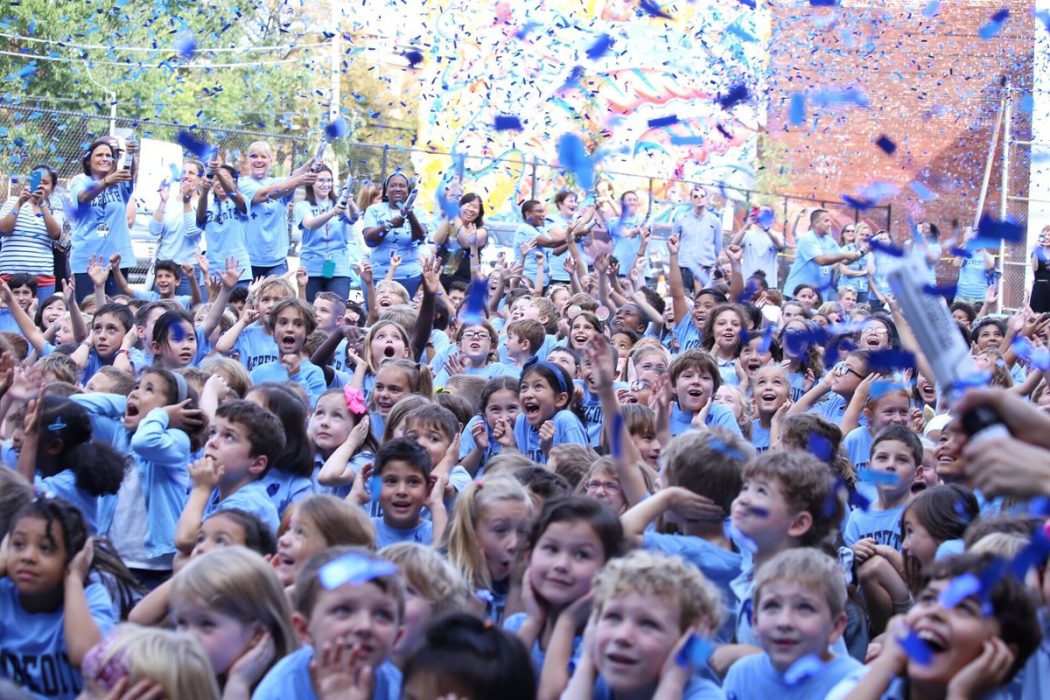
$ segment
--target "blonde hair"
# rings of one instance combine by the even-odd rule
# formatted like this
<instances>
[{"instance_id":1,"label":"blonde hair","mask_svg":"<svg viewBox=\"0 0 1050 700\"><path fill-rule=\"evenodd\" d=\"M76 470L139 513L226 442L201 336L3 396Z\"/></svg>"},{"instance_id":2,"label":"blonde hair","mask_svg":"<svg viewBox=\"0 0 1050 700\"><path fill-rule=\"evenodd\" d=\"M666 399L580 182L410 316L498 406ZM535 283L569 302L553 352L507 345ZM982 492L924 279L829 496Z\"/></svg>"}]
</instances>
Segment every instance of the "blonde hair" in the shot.
<instances>
[{"instance_id":1,"label":"blonde hair","mask_svg":"<svg viewBox=\"0 0 1050 700\"><path fill-rule=\"evenodd\" d=\"M99 671L107 668L114 661L126 668L129 688L144 679L160 685L164 689L163 698L193 698L197 700L219 700L220 692L216 677L205 651L198 640L191 635L159 628L122 624L102 646L98 666Z\"/></svg>"},{"instance_id":2,"label":"blonde hair","mask_svg":"<svg viewBox=\"0 0 1050 700\"><path fill-rule=\"evenodd\" d=\"M372 356L371 345L373 340L380 330L389 327L393 327L399 333L406 348L406 352L411 353L411 348L412 344L407 332L404 327L393 321L379 321L370 327L367 333L364 341L362 350L363 354L362 358L370 371L374 375L378 370L377 359Z\"/></svg>"},{"instance_id":3,"label":"blonde hair","mask_svg":"<svg viewBox=\"0 0 1050 700\"><path fill-rule=\"evenodd\" d=\"M232 617L245 624L259 623L269 632L275 647L275 662L298 648L298 641L291 625L291 612L285 591L274 570L259 554L242 546L231 546L214 549L195 558L175 576L171 593L173 607L180 600Z\"/></svg>"},{"instance_id":4,"label":"blonde hair","mask_svg":"<svg viewBox=\"0 0 1050 700\"><path fill-rule=\"evenodd\" d=\"M992 532L982 537L970 547L968 551L975 554L982 553L988 553L1004 559L1013 560L1023 548L1029 544L1029 538L1018 534L1006 532Z\"/></svg>"},{"instance_id":5,"label":"blonde hair","mask_svg":"<svg viewBox=\"0 0 1050 700\"><path fill-rule=\"evenodd\" d=\"M386 290L402 298L402 304L406 305L411 301L406 287L399 282L392 280L388 280L384 279L376 284L376 293Z\"/></svg>"},{"instance_id":6,"label":"blonde hair","mask_svg":"<svg viewBox=\"0 0 1050 700\"><path fill-rule=\"evenodd\" d=\"M276 155L271 143L261 140L250 143L245 153L249 154L254 151L260 151L269 156L271 163L276 159Z\"/></svg>"},{"instance_id":7,"label":"blonde hair","mask_svg":"<svg viewBox=\"0 0 1050 700\"><path fill-rule=\"evenodd\" d=\"M234 359L220 356L209 360L205 363L203 369L211 375L220 374L226 381L229 388L241 398L246 395L252 384L250 376L242 363Z\"/></svg>"},{"instance_id":8,"label":"blonde hair","mask_svg":"<svg viewBox=\"0 0 1050 700\"><path fill-rule=\"evenodd\" d=\"M531 514L532 502L527 490L513 476L497 476L470 483L458 496L450 523L446 531L444 542L449 562L462 573L469 585L484 589L491 589L492 582L483 555L478 545L476 525L484 512L500 503L515 502L522 503Z\"/></svg>"},{"instance_id":9,"label":"blonde hair","mask_svg":"<svg viewBox=\"0 0 1050 700\"><path fill-rule=\"evenodd\" d=\"M254 302L266 293L278 290L283 294L282 299L287 298L296 298L296 291L287 280L281 277L268 277L260 283L258 287L255 291L252 298Z\"/></svg>"},{"instance_id":10,"label":"blonde hair","mask_svg":"<svg viewBox=\"0 0 1050 700\"><path fill-rule=\"evenodd\" d=\"M714 631L722 622L724 605L720 590L704 576L697 567L687 564L680 557L667 555L648 550L635 550L620 558L611 559L597 576L593 585L595 610L599 611L611 600L630 592L653 596L677 605L679 612L678 626L681 631L706 619L707 623Z\"/></svg>"},{"instance_id":11,"label":"blonde hair","mask_svg":"<svg viewBox=\"0 0 1050 700\"><path fill-rule=\"evenodd\" d=\"M470 597L470 590L462 574L432 548L409 542L400 542L381 549L379 555L397 565L406 583L419 591L420 595L432 605L434 615L465 609Z\"/></svg>"},{"instance_id":12,"label":"blonde hair","mask_svg":"<svg viewBox=\"0 0 1050 700\"><path fill-rule=\"evenodd\" d=\"M782 551L760 567L755 574L752 597L754 610L759 611L763 588L774 581L789 581L800 585L809 590L818 592L824 596L833 618L844 612L847 599L845 576L837 560L817 549L808 547L797 547Z\"/></svg>"},{"instance_id":13,"label":"blonde hair","mask_svg":"<svg viewBox=\"0 0 1050 700\"><path fill-rule=\"evenodd\" d=\"M391 408L387 418L382 437L381 444L393 439L394 433L408 414L420 407L430 404L431 400L423 396L416 394L406 394Z\"/></svg>"},{"instance_id":14,"label":"blonde hair","mask_svg":"<svg viewBox=\"0 0 1050 700\"><path fill-rule=\"evenodd\" d=\"M308 518L318 531L327 546L346 545L355 545L374 550L376 543L375 527L364 510L334 496L326 494L313 494L294 503L295 513L301 518Z\"/></svg>"},{"instance_id":15,"label":"blonde hair","mask_svg":"<svg viewBox=\"0 0 1050 700\"><path fill-rule=\"evenodd\" d=\"M402 303L390 306L380 311L378 317L377 321L393 321L405 329L414 328L418 320L418 312L406 303Z\"/></svg>"},{"instance_id":16,"label":"blonde hair","mask_svg":"<svg viewBox=\"0 0 1050 700\"><path fill-rule=\"evenodd\" d=\"M357 195L355 202L358 208L363 212L371 206L376 196L381 195L382 189L380 185L373 183L369 183L362 186Z\"/></svg>"}]
</instances>

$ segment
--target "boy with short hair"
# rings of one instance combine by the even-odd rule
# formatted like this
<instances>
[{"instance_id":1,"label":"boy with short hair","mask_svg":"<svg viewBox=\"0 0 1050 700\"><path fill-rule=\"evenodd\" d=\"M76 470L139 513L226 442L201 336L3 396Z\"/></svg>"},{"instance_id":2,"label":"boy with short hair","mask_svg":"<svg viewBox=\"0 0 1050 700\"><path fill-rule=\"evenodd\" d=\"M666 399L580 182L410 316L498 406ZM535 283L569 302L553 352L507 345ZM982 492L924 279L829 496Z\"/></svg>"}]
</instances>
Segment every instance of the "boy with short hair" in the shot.
<instances>
[{"instance_id":1,"label":"boy with short hair","mask_svg":"<svg viewBox=\"0 0 1050 700\"><path fill-rule=\"evenodd\" d=\"M745 440L727 430L714 428L707 432L691 431L674 438L663 452L664 477L668 485L623 514L621 519L628 542L667 554L680 556L698 567L705 577L721 589L726 623L716 636L719 641L730 641L735 626L730 613L736 608L737 599L729 584L741 574L742 556L724 532L724 519L741 488L744 464L754 455L754 450ZM673 513L680 534L663 534L649 528L650 523L663 513ZM698 517L698 508L704 505L707 500L713 508L721 511L721 515L705 519Z\"/></svg>"},{"instance_id":2,"label":"boy with short hair","mask_svg":"<svg viewBox=\"0 0 1050 700\"><path fill-rule=\"evenodd\" d=\"M16 273L9 276L7 284L11 292L11 301L6 306L0 307L0 332L23 333L13 314L12 306L17 305L25 314L30 316L33 303L37 296L38 283L35 276L23 273Z\"/></svg>"},{"instance_id":3,"label":"boy with short hair","mask_svg":"<svg viewBox=\"0 0 1050 700\"><path fill-rule=\"evenodd\" d=\"M154 265L154 289L139 291L133 290L127 282L119 268L119 257L116 266L111 265L111 272L120 290L132 298L151 302L162 300L173 300L187 311L202 301L201 292L194 269L192 265L181 266L172 260L157 260ZM183 273L185 273L190 286L190 294L183 296L175 293L181 282Z\"/></svg>"},{"instance_id":4,"label":"boy with short hair","mask_svg":"<svg viewBox=\"0 0 1050 700\"><path fill-rule=\"evenodd\" d=\"M317 329L322 331L329 336L334 333L338 333L346 310L346 302L333 292L318 292L312 303ZM336 347L330 366L335 370L345 371L346 363L346 340L344 337Z\"/></svg>"},{"instance_id":5,"label":"boy with short hair","mask_svg":"<svg viewBox=\"0 0 1050 700\"><path fill-rule=\"evenodd\" d=\"M381 571L387 561L362 548L344 546L327 548L308 559L298 573L294 583L292 625L304 646L276 663L262 679L252 695L253 700L316 700L319 688L330 674L350 675L356 691L365 683L363 696L378 700L400 700L402 675L388 658L404 631L405 591L395 568L393 574ZM345 562L350 575L340 575L339 567ZM355 614L344 614L349 609Z\"/></svg>"},{"instance_id":6,"label":"boy with short hair","mask_svg":"<svg viewBox=\"0 0 1050 700\"><path fill-rule=\"evenodd\" d=\"M753 566L744 570L730 585L741 603L737 610L736 639L739 644L758 645L749 621L754 571L781 551L801 546L815 546L822 542L841 520L841 503L833 493L834 479L829 466L808 453L767 452L750 461L744 468L741 490L731 506L731 521L738 543L752 551Z\"/></svg>"},{"instance_id":7,"label":"boy with short hair","mask_svg":"<svg viewBox=\"0 0 1050 700\"><path fill-rule=\"evenodd\" d=\"M136 335L133 331L134 319L127 305L111 302L99 307L91 321L90 334L71 355L74 362L82 369L81 384L85 384L103 365L110 365L121 370L134 374L136 366L145 366L146 362L141 352L134 347Z\"/></svg>"},{"instance_id":8,"label":"boy with short hair","mask_svg":"<svg viewBox=\"0 0 1050 700\"><path fill-rule=\"evenodd\" d=\"M795 548L776 555L758 570L752 595L754 628L764 653L743 657L731 666L723 684L727 700L762 698L781 700L805 700L824 697L839 681L863 666L848 655L837 656L829 651L829 647L841 638L846 626L846 589L841 569L834 559L814 548Z\"/></svg>"},{"instance_id":9,"label":"boy with short hair","mask_svg":"<svg viewBox=\"0 0 1050 700\"><path fill-rule=\"evenodd\" d=\"M505 329L506 333L505 347L507 364L511 364L519 368L523 368L526 362L536 355L546 338L546 333L542 324L536 319L523 318L508 324Z\"/></svg>"},{"instance_id":10,"label":"boy with short hair","mask_svg":"<svg viewBox=\"0 0 1050 700\"><path fill-rule=\"evenodd\" d=\"M824 375L825 376L800 398L789 410L789 415L804 412L812 412L833 423L841 423L850 402L861 381L868 375L868 364L869 352L865 350L852 350ZM859 421L860 426L867 425L863 415Z\"/></svg>"},{"instance_id":11,"label":"boy with short hair","mask_svg":"<svg viewBox=\"0 0 1050 700\"><path fill-rule=\"evenodd\" d=\"M722 426L740 435L740 429L730 408L712 400L722 382L717 363L709 353L700 349L691 349L680 353L672 362L668 370L671 385L674 395L670 419L671 436L677 436L690 430L706 410L706 416L703 427Z\"/></svg>"},{"instance_id":12,"label":"boy with short hair","mask_svg":"<svg viewBox=\"0 0 1050 700\"><path fill-rule=\"evenodd\" d=\"M874 436L883 429L892 425L908 427L912 410L910 393L904 385L892 379L878 379L869 386L862 386L857 389L852 400L846 416L840 424L847 433L842 442L842 446L855 469L858 482L858 491L869 500L877 499L877 491L874 485L866 481L865 474L868 468ZM849 420L849 413L856 409L856 403L863 406L862 416L867 420L868 426L861 425ZM849 430L851 424L858 426ZM874 389L874 396L868 392Z\"/></svg>"},{"instance_id":13,"label":"boy with short hair","mask_svg":"<svg viewBox=\"0 0 1050 700\"><path fill-rule=\"evenodd\" d=\"M594 611L585 636L585 645L562 700L610 699L614 697L672 697L692 700L722 698L723 694L713 682L693 674L690 663L679 664L674 651L682 649L691 633L706 638L720 624L722 611L719 590L696 569L679 558L638 549L623 557L610 560L594 580Z\"/></svg>"},{"instance_id":14,"label":"boy with short hair","mask_svg":"<svg viewBox=\"0 0 1050 700\"><path fill-rule=\"evenodd\" d=\"M900 552L901 546L900 519L911 494L911 486L917 470L923 459L923 448L920 439L908 428L901 426L890 426L880 431L873 440L868 472L881 476L874 480L878 496L867 510L855 509L850 512L843 534L846 544L851 547L862 541L889 546Z\"/></svg>"},{"instance_id":15,"label":"boy with short hair","mask_svg":"<svg viewBox=\"0 0 1050 700\"><path fill-rule=\"evenodd\" d=\"M391 440L383 445L376 454L373 473L378 480L380 489L378 496L383 515L371 518L376 529L377 549L401 542L414 542L429 545L434 543L435 533L440 538L447 520L447 515L440 497L435 500L442 505L435 508L430 495L431 458L427 451L413 438L404 437ZM431 515L434 520L427 520L422 517L423 508L428 505L428 501L432 502Z\"/></svg>"},{"instance_id":16,"label":"boy with short hair","mask_svg":"<svg viewBox=\"0 0 1050 700\"><path fill-rule=\"evenodd\" d=\"M285 436L282 424L275 414L252 402L237 400L224 403L216 410L210 437L205 445L203 458L191 464L189 469L193 486L177 527L176 546L187 554L194 545L199 525L204 518L219 510L237 508L260 518L276 534L280 524L278 513L261 480L285 446Z\"/></svg>"}]
</instances>

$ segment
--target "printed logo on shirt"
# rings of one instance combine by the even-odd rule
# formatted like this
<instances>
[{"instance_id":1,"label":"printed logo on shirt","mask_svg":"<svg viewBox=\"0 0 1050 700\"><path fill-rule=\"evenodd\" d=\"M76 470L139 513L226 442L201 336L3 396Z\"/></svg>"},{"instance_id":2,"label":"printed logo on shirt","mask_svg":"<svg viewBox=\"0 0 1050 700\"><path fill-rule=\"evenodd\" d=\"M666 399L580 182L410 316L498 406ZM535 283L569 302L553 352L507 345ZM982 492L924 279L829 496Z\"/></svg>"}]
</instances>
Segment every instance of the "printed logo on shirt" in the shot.
<instances>
[{"instance_id":1,"label":"printed logo on shirt","mask_svg":"<svg viewBox=\"0 0 1050 700\"><path fill-rule=\"evenodd\" d=\"M259 365L271 362L277 362L279 358L272 355L259 355L261 356L249 357L247 364L247 368L249 372Z\"/></svg>"},{"instance_id":2,"label":"printed logo on shirt","mask_svg":"<svg viewBox=\"0 0 1050 700\"><path fill-rule=\"evenodd\" d=\"M582 406L582 411L586 419L588 425L593 425L600 424L603 419L603 415L600 403L598 404L590 404Z\"/></svg>"},{"instance_id":3,"label":"printed logo on shirt","mask_svg":"<svg viewBox=\"0 0 1050 700\"><path fill-rule=\"evenodd\" d=\"M74 669L67 655L63 652L55 654L33 655L21 654L19 656L3 649L0 653L0 676L7 678L32 692L46 696L66 696L80 692L82 688L79 674Z\"/></svg>"},{"instance_id":4,"label":"printed logo on shirt","mask_svg":"<svg viewBox=\"0 0 1050 700\"><path fill-rule=\"evenodd\" d=\"M878 531L865 533L861 534L860 539L870 538L878 544L886 545L892 547L900 552L902 543L899 530L880 530Z\"/></svg>"}]
</instances>

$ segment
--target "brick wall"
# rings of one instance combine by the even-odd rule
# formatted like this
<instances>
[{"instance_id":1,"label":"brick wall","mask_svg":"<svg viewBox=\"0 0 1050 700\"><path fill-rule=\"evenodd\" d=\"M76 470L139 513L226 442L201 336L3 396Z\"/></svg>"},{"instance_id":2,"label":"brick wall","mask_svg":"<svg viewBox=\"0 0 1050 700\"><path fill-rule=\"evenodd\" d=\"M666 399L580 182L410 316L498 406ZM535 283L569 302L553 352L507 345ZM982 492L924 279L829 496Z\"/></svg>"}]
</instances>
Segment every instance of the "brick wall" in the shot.
<instances>
[{"instance_id":1,"label":"brick wall","mask_svg":"<svg viewBox=\"0 0 1050 700\"><path fill-rule=\"evenodd\" d=\"M922 16L927 0L844 1L838 8L814 8L807 2L798 0L774 5L768 133L784 154L792 194L834 200L844 193L855 193L873 181L889 182L902 188L890 201L894 230L906 226L906 215L937 221L943 234L972 220L1004 80L1019 89L1013 104L1020 105L1020 93L1031 91L1033 36L1032 3L1019 0L943 0L935 17ZM869 98L871 107L809 107L805 123L795 126L790 123L789 108L792 93L816 88L844 89L855 86ZM977 33L1001 7L1011 12L996 37L983 41ZM1014 138L1030 138L1029 120L1022 109L1015 109ZM917 178L939 195L925 204L906 185ZM898 147L890 157L872 143L885 133ZM1027 172L1011 181L1012 194L1027 196ZM1000 169L993 169L994 212L998 212Z\"/></svg>"}]
</instances>

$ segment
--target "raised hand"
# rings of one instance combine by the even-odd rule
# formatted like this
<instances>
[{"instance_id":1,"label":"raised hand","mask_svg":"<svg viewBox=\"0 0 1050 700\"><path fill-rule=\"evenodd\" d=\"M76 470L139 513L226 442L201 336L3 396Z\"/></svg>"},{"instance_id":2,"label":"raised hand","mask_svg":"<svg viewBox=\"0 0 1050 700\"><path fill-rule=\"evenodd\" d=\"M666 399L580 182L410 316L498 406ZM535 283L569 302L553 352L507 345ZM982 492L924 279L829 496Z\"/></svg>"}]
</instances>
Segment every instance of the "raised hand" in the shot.
<instances>
[{"instance_id":1,"label":"raised hand","mask_svg":"<svg viewBox=\"0 0 1050 700\"><path fill-rule=\"evenodd\" d=\"M555 426L551 420L546 420L541 426L539 430L540 443L540 447L544 454L548 454L553 445L553 440L555 433Z\"/></svg>"},{"instance_id":2,"label":"raised hand","mask_svg":"<svg viewBox=\"0 0 1050 700\"><path fill-rule=\"evenodd\" d=\"M89 261L87 273L96 288L104 287L110 275L110 269L104 265L104 259L100 256L92 256Z\"/></svg>"},{"instance_id":3,"label":"raised hand","mask_svg":"<svg viewBox=\"0 0 1050 700\"><path fill-rule=\"evenodd\" d=\"M206 488L210 491L216 487L224 473L224 468L216 464L213 458L209 457L204 457L189 464L189 474L194 487Z\"/></svg>"},{"instance_id":4,"label":"raised hand","mask_svg":"<svg viewBox=\"0 0 1050 700\"><path fill-rule=\"evenodd\" d=\"M429 294L436 294L441 288L440 276L442 269L441 261L436 257L430 257L423 261L422 266L422 282L424 286L424 291Z\"/></svg>"},{"instance_id":5,"label":"raised hand","mask_svg":"<svg viewBox=\"0 0 1050 700\"><path fill-rule=\"evenodd\" d=\"M169 423L168 428L175 429L196 428L202 426L204 421L203 413L199 408L190 408L189 405L193 400L187 399L179 403L164 407L163 410L167 413Z\"/></svg>"},{"instance_id":6,"label":"raised hand","mask_svg":"<svg viewBox=\"0 0 1050 700\"><path fill-rule=\"evenodd\" d=\"M677 256L679 252L680 248L680 242L679 237L676 233L667 238L666 242L667 248L669 255L673 255Z\"/></svg>"},{"instance_id":7,"label":"raised hand","mask_svg":"<svg viewBox=\"0 0 1050 700\"><path fill-rule=\"evenodd\" d=\"M358 265L358 270L359 276L363 284L370 285L374 282L372 267L369 262L363 262Z\"/></svg>"}]
</instances>

